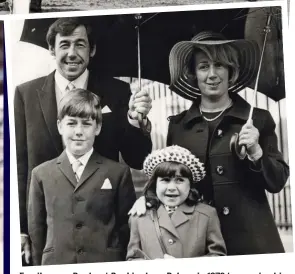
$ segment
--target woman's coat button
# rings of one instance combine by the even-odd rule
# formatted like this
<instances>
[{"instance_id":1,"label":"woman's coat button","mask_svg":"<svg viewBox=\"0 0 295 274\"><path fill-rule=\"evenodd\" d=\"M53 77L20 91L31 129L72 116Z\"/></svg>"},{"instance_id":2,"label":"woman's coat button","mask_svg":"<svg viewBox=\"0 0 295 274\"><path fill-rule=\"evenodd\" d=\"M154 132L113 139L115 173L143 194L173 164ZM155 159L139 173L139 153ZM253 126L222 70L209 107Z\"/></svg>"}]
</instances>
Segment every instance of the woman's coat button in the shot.
<instances>
[{"instance_id":1,"label":"woman's coat button","mask_svg":"<svg viewBox=\"0 0 295 274\"><path fill-rule=\"evenodd\" d=\"M217 166L216 169L217 174L222 175L224 173L224 169L223 166Z\"/></svg>"},{"instance_id":2,"label":"woman's coat button","mask_svg":"<svg viewBox=\"0 0 295 274\"><path fill-rule=\"evenodd\" d=\"M173 239L169 239L168 242L171 246L174 242Z\"/></svg>"},{"instance_id":3,"label":"woman's coat button","mask_svg":"<svg viewBox=\"0 0 295 274\"><path fill-rule=\"evenodd\" d=\"M218 129L217 132L217 136L221 138L222 136L223 138L223 131L220 129Z\"/></svg>"},{"instance_id":4,"label":"woman's coat button","mask_svg":"<svg viewBox=\"0 0 295 274\"><path fill-rule=\"evenodd\" d=\"M228 215L230 212L229 207L223 207L223 213L224 215Z\"/></svg>"}]
</instances>

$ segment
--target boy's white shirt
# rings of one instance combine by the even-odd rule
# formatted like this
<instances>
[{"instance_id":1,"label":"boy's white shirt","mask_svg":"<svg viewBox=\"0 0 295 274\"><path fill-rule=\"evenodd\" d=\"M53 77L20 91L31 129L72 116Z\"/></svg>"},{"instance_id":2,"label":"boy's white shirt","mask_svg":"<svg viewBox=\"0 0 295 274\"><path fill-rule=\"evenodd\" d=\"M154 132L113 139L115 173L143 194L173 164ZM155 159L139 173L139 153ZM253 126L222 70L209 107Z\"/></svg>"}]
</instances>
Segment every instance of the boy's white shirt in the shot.
<instances>
[{"instance_id":1,"label":"boy's white shirt","mask_svg":"<svg viewBox=\"0 0 295 274\"><path fill-rule=\"evenodd\" d=\"M81 162L82 166L77 170L78 176L80 178L91 156L94 150L93 147L89 150L89 151L79 158L77 159L73 156L71 152L66 148L66 153L68 157L69 161L71 165L78 160Z\"/></svg>"}]
</instances>

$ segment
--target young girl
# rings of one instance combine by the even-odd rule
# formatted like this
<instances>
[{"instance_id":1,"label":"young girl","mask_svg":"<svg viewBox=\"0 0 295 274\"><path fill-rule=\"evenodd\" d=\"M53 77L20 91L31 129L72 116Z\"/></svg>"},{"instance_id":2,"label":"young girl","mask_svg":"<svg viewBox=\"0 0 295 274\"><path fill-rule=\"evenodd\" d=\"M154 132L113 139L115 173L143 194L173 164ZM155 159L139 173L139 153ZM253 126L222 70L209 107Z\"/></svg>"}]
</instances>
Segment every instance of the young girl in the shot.
<instances>
[{"instance_id":1,"label":"young girl","mask_svg":"<svg viewBox=\"0 0 295 274\"><path fill-rule=\"evenodd\" d=\"M188 150L178 146L172 146L152 152L146 159L144 163L144 172L150 178L144 191L145 198L150 207L144 216L131 216L129 221L130 229L130 240L127 253L127 260L144 259L169 258L173 257L178 258L183 258L205 256L214 256L226 255L226 247L221 233L219 221L216 210L212 207L200 202L200 197L197 190L192 186L197 182L203 179L205 175L203 164Z\"/></svg>"}]
</instances>

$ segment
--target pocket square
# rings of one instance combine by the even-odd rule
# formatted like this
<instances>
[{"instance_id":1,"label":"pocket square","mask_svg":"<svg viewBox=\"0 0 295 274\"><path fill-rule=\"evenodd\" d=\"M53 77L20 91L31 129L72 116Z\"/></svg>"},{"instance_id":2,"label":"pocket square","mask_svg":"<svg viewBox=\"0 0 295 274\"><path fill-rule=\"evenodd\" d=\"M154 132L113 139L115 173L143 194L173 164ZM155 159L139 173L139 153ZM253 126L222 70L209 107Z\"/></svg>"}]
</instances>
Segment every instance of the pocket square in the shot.
<instances>
[{"instance_id":1,"label":"pocket square","mask_svg":"<svg viewBox=\"0 0 295 274\"><path fill-rule=\"evenodd\" d=\"M102 114L106 113L110 113L111 112L110 108L106 105L107 106L104 106L102 110Z\"/></svg>"},{"instance_id":2,"label":"pocket square","mask_svg":"<svg viewBox=\"0 0 295 274\"><path fill-rule=\"evenodd\" d=\"M107 177L107 179L105 179L103 184L101 188L102 189L112 189L112 186L110 181Z\"/></svg>"}]
</instances>

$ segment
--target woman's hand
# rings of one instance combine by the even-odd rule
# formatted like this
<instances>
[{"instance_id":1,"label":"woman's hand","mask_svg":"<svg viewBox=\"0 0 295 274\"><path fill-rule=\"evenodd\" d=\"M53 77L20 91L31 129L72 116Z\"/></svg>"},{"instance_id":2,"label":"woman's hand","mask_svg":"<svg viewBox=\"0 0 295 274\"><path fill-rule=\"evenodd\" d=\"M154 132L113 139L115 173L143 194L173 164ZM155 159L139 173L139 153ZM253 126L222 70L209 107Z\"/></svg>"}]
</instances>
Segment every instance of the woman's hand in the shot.
<instances>
[{"instance_id":1,"label":"woman's hand","mask_svg":"<svg viewBox=\"0 0 295 274\"><path fill-rule=\"evenodd\" d=\"M258 142L259 138L259 132L257 128L253 126L253 122L251 119L251 121L245 124L242 128L239 134L239 145L241 146L245 145L246 147L247 153L250 159L250 160L255 161L259 160L262 156L262 150Z\"/></svg>"},{"instance_id":2,"label":"woman's hand","mask_svg":"<svg viewBox=\"0 0 295 274\"><path fill-rule=\"evenodd\" d=\"M146 212L146 200L144 196L143 196L139 198L138 198L131 209L128 213L128 215L129 215L136 216L134 215L140 216L145 214Z\"/></svg>"}]
</instances>

